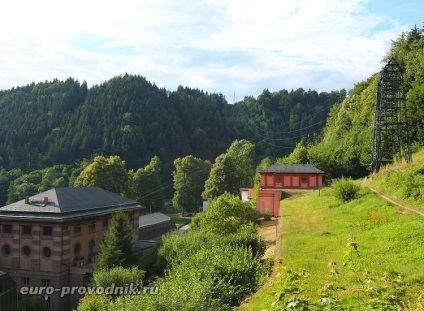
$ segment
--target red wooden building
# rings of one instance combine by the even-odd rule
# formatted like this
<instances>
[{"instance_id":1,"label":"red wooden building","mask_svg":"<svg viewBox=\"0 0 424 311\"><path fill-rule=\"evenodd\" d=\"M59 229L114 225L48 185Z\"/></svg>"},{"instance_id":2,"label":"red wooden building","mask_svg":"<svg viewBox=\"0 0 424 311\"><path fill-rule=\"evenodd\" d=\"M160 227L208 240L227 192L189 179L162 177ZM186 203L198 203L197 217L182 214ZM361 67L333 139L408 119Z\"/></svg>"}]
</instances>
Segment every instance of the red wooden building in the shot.
<instances>
[{"instance_id":1,"label":"red wooden building","mask_svg":"<svg viewBox=\"0 0 424 311\"><path fill-rule=\"evenodd\" d=\"M281 195L283 189L318 189L322 187L323 178L324 172L308 164L274 164L260 172L261 179L259 193L258 191L257 210L262 214L267 213L267 212L274 216L278 216L279 214Z\"/></svg>"}]
</instances>

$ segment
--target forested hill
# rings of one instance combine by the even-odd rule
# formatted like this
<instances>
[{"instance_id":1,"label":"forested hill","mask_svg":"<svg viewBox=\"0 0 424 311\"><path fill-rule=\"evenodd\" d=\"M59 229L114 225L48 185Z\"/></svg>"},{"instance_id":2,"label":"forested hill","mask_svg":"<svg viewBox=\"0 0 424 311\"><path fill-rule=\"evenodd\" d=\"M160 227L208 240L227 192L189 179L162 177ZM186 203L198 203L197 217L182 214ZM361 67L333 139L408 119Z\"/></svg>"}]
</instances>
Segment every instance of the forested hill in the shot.
<instances>
[{"instance_id":1,"label":"forested hill","mask_svg":"<svg viewBox=\"0 0 424 311\"><path fill-rule=\"evenodd\" d=\"M281 156L288 153L301 137L316 135L322 128L331 107L342 100L346 95L344 90L327 93L320 93L301 89L289 91L285 90L272 93L265 89L257 98L249 97L233 105L228 103L221 94L211 94L198 90L180 86L175 92L160 88L143 77L125 74L111 79L101 84L88 88L86 83L81 83L71 78L64 81L56 80L0 91L0 166L6 171L17 169L27 172L58 164L72 164L84 158L91 158L95 155L118 155L126 161L128 169L143 167L156 155L162 160L164 174L171 175L173 159L191 154L204 159L214 160L216 156L225 151L235 139L245 138L255 142L259 156Z\"/></svg>"},{"instance_id":2,"label":"forested hill","mask_svg":"<svg viewBox=\"0 0 424 311\"><path fill-rule=\"evenodd\" d=\"M322 136L309 146L307 161L325 171L327 176L338 177L342 175L356 177L368 175L372 156L372 150L373 130L377 88L381 73L377 73L367 80L357 84L343 102L334 106L331 111ZM393 43L383 61L383 65L393 57L403 69L404 88L406 97L407 112L404 116L409 121L409 125L413 152L424 145L424 29L413 28L410 32L402 33Z\"/></svg>"}]
</instances>

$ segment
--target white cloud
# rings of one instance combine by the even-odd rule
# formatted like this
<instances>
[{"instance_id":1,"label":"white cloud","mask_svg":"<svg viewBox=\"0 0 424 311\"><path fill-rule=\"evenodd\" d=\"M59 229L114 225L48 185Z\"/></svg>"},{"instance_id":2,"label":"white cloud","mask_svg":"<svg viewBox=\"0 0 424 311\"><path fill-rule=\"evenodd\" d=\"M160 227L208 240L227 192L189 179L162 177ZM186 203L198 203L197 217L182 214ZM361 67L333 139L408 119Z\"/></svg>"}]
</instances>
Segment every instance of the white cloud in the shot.
<instances>
[{"instance_id":1,"label":"white cloud","mask_svg":"<svg viewBox=\"0 0 424 311\"><path fill-rule=\"evenodd\" d=\"M286 1L264 0L186 0L182 1L154 0L89 1L75 0L65 4L51 0L14 0L2 4L0 8L3 13L0 23L0 89L54 78L65 79L70 76L94 85L123 73L140 74L159 85L171 90L181 84L211 92L223 92L231 103L234 89L238 101L245 95L257 96L265 88L272 90L299 88L327 91L343 88L351 88L354 83L367 78L381 67L380 61L389 47L390 40L396 38L402 30L408 29L397 20L367 12L368 1L363 0L294 0Z\"/></svg>"}]
</instances>

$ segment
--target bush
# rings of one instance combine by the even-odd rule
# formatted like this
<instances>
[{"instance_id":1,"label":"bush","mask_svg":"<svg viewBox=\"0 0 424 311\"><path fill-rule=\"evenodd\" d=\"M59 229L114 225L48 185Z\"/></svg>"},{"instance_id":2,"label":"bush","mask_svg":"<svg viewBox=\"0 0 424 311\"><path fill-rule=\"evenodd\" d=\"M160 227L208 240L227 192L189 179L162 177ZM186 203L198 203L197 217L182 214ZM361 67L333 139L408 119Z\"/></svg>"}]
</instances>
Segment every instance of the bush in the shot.
<instances>
[{"instance_id":1,"label":"bush","mask_svg":"<svg viewBox=\"0 0 424 311\"><path fill-rule=\"evenodd\" d=\"M357 198L360 190L360 186L354 182L351 178L341 178L334 183L332 189L333 187L333 193L336 198L344 202L347 202Z\"/></svg>"},{"instance_id":2,"label":"bush","mask_svg":"<svg viewBox=\"0 0 424 311\"><path fill-rule=\"evenodd\" d=\"M136 267L126 268L119 266L110 269L98 270L94 271L92 282L92 286L103 287L107 287L113 284L117 287L121 287L130 284L134 284L134 286L142 286L145 274L144 270L141 270Z\"/></svg>"}]
</instances>

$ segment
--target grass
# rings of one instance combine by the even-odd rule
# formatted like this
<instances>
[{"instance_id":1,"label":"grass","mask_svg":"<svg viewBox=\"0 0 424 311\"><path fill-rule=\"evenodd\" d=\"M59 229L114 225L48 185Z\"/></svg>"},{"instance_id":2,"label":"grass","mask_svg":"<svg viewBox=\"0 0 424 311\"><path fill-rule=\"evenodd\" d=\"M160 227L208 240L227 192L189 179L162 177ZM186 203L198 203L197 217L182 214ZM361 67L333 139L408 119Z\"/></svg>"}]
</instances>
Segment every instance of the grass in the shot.
<instances>
[{"instance_id":1,"label":"grass","mask_svg":"<svg viewBox=\"0 0 424 311\"><path fill-rule=\"evenodd\" d=\"M190 224L191 220L190 218L185 218L171 217L173 220L177 229L178 229L185 225Z\"/></svg>"},{"instance_id":2,"label":"grass","mask_svg":"<svg viewBox=\"0 0 424 311\"><path fill-rule=\"evenodd\" d=\"M320 196L315 192L300 198L290 198L282 201L281 257L281 265L277 267L280 271L269 287L256 296L252 296L247 307L240 307L240 310L277 310L270 307L276 299L275 294L287 288L287 280L286 271L307 270L309 275L300 285L302 289L302 295L311 302L319 302L323 285L331 279L346 290L338 290L343 304L351 306L357 304L360 285L357 280L362 278L366 269L375 280L379 280L385 273L394 272L402 274L406 293L401 299L417 301L419 295L424 295L422 288L424 284L424 251L421 244L424 239L424 218L415 215L390 205L373 193L365 189L361 189L360 198L346 203L338 202L331 194L331 190L325 189ZM348 261L349 255L346 245L349 236L353 236L358 246L358 253L354 261L358 274L352 270L352 266L342 267L342 262ZM329 262L336 262L339 276L331 278Z\"/></svg>"},{"instance_id":3,"label":"grass","mask_svg":"<svg viewBox=\"0 0 424 311\"><path fill-rule=\"evenodd\" d=\"M386 193L388 193L395 198L402 200L417 207L424 209L424 148L413 155L413 163L397 163L383 167L379 173L372 176L371 180L368 181L370 185L376 187Z\"/></svg>"}]
</instances>

